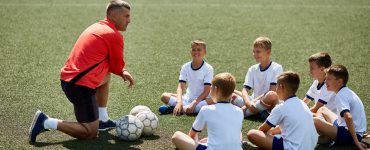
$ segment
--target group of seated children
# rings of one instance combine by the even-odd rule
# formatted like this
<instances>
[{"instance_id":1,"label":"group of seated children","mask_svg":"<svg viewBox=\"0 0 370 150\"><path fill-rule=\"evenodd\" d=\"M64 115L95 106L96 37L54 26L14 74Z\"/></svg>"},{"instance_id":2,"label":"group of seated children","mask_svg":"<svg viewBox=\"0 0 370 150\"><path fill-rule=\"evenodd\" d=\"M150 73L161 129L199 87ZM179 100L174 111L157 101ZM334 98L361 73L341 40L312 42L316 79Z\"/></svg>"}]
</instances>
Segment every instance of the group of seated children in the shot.
<instances>
[{"instance_id":1,"label":"group of seated children","mask_svg":"<svg viewBox=\"0 0 370 150\"><path fill-rule=\"evenodd\" d=\"M166 104L159 108L160 114L198 114L188 134L178 131L173 135L172 140L176 147L180 149L242 149L242 122L244 117L256 116L266 121L257 130L253 129L247 133L248 141L264 149L314 149L317 143L332 143L336 145L354 145L361 150L367 147L361 142L367 128L366 118L363 104L358 96L346 86L349 76L347 69L341 65L332 65L331 58L328 53L320 52L310 56L308 60L309 64L310 75L314 80L304 99L300 99L295 95L299 87L300 77L296 72L288 71L284 72L281 65L270 60L271 48L272 44L268 37L258 37L253 44L253 55L258 64L252 66L248 69L242 91L235 90L235 77L229 73L219 73L213 79L213 67L203 60L206 54L206 43L201 40L196 40L191 43L191 51L192 61L185 63L181 68L177 93L162 93L161 100ZM197 134L207 125L208 137L198 141ZM314 101L314 105L310 109L307 105L310 101ZM186 93L183 92L187 86ZM252 89L253 93L249 95Z\"/></svg>"}]
</instances>

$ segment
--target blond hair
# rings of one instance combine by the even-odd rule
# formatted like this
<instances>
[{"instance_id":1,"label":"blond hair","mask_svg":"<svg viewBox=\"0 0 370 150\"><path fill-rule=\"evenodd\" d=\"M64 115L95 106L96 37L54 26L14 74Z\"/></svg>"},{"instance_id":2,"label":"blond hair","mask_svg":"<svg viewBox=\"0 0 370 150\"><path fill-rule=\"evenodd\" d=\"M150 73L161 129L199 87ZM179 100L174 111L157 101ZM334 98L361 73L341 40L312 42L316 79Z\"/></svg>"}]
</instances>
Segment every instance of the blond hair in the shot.
<instances>
[{"instance_id":1,"label":"blond hair","mask_svg":"<svg viewBox=\"0 0 370 150\"><path fill-rule=\"evenodd\" d=\"M253 43L253 48L258 47L265 49L267 49L271 50L272 46L272 44L271 40L267 37L258 37Z\"/></svg>"},{"instance_id":2,"label":"blond hair","mask_svg":"<svg viewBox=\"0 0 370 150\"><path fill-rule=\"evenodd\" d=\"M231 95L234 91L236 84L235 77L231 74L227 72L222 73L218 74L213 78L212 82L212 86L219 89L221 94L220 96L224 98L230 97Z\"/></svg>"},{"instance_id":3,"label":"blond hair","mask_svg":"<svg viewBox=\"0 0 370 150\"><path fill-rule=\"evenodd\" d=\"M111 12L116 10L119 9L125 8L129 10L131 9L131 7L129 3L125 1L121 0L113 0L109 2L106 8L106 15L109 16Z\"/></svg>"},{"instance_id":4,"label":"blond hair","mask_svg":"<svg viewBox=\"0 0 370 150\"><path fill-rule=\"evenodd\" d=\"M206 48L206 42L204 40L200 39L196 39L196 40L191 41L191 46L196 45L201 45L205 50Z\"/></svg>"}]
</instances>

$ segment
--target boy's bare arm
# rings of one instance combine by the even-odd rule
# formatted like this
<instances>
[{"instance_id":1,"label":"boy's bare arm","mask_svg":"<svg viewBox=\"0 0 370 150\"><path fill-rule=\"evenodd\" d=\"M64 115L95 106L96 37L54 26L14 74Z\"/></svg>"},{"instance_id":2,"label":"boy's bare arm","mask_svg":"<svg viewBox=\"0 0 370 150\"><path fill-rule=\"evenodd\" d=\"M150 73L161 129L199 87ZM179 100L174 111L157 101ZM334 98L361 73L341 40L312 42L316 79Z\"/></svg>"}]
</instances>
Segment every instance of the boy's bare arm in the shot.
<instances>
[{"instance_id":1,"label":"boy's bare arm","mask_svg":"<svg viewBox=\"0 0 370 150\"><path fill-rule=\"evenodd\" d=\"M362 149L366 149L367 147L366 145L358 141L357 134L356 136L355 128L353 123L352 114L351 116L350 111L349 113L348 111L344 113L343 116L344 118L349 131L350 132L353 139L355 143L355 144L358 148L362 150Z\"/></svg>"},{"instance_id":2,"label":"boy's bare arm","mask_svg":"<svg viewBox=\"0 0 370 150\"><path fill-rule=\"evenodd\" d=\"M320 107L321 108L323 105L324 107L324 104L320 102L316 102L314 106L310 108L310 110L312 113L316 113Z\"/></svg>"},{"instance_id":3,"label":"boy's bare arm","mask_svg":"<svg viewBox=\"0 0 370 150\"><path fill-rule=\"evenodd\" d=\"M305 103L307 104L311 102L311 100L306 97L305 96L303 100L304 102Z\"/></svg>"},{"instance_id":4,"label":"boy's bare arm","mask_svg":"<svg viewBox=\"0 0 370 150\"><path fill-rule=\"evenodd\" d=\"M198 142L198 133L194 131L191 129L190 129L188 134L194 141Z\"/></svg>"},{"instance_id":5,"label":"boy's bare arm","mask_svg":"<svg viewBox=\"0 0 370 150\"><path fill-rule=\"evenodd\" d=\"M182 95L185 88L185 83L180 82L178 85L177 92L177 103L174 109L173 114L174 115L180 114L182 110Z\"/></svg>"},{"instance_id":6,"label":"boy's bare arm","mask_svg":"<svg viewBox=\"0 0 370 150\"><path fill-rule=\"evenodd\" d=\"M206 99L207 96L209 95L211 87L210 85L206 85L205 84L204 89L202 93L199 97L192 101L192 102L186 110L186 113L193 113L194 110L197 104L203 100Z\"/></svg>"},{"instance_id":7,"label":"boy's bare arm","mask_svg":"<svg viewBox=\"0 0 370 150\"><path fill-rule=\"evenodd\" d=\"M278 126L275 127L270 129L267 133L273 135L277 134L281 134L281 128Z\"/></svg>"},{"instance_id":8,"label":"boy's bare arm","mask_svg":"<svg viewBox=\"0 0 370 150\"><path fill-rule=\"evenodd\" d=\"M266 133L271 129L271 126L269 125L265 122L257 129L259 130Z\"/></svg>"}]
</instances>

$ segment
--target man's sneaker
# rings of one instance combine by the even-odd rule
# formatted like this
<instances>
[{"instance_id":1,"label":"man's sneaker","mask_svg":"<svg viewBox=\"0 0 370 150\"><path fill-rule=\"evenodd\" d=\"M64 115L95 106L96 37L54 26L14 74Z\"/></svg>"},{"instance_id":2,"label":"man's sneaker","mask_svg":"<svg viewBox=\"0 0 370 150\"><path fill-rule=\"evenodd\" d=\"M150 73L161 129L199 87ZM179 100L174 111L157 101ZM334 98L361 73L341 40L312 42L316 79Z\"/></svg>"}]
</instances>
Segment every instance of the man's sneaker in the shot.
<instances>
[{"instance_id":1,"label":"man's sneaker","mask_svg":"<svg viewBox=\"0 0 370 150\"><path fill-rule=\"evenodd\" d=\"M44 125L43 125L45 120L48 119L48 116L44 114L44 113L39 110L35 113L33 120L33 121L29 130L29 141L31 142L35 142L36 140L37 135L44 131L45 131Z\"/></svg>"},{"instance_id":2,"label":"man's sneaker","mask_svg":"<svg viewBox=\"0 0 370 150\"><path fill-rule=\"evenodd\" d=\"M97 130L101 131L105 131L109 129L115 128L116 126L116 122L109 119L110 120L104 121L106 122L99 120L99 129Z\"/></svg>"},{"instance_id":3,"label":"man's sneaker","mask_svg":"<svg viewBox=\"0 0 370 150\"><path fill-rule=\"evenodd\" d=\"M159 107L159 110L160 114L169 114L173 112L174 108L174 107L166 105L163 105Z\"/></svg>"}]
</instances>

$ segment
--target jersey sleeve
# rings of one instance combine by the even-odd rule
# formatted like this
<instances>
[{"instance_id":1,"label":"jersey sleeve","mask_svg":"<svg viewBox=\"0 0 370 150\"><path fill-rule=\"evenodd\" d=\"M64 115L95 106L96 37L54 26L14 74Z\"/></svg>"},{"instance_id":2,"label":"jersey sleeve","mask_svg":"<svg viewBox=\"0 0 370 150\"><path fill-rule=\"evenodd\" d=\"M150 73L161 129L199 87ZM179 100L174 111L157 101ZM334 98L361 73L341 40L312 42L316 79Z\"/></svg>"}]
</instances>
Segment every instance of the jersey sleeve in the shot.
<instances>
[{"instance_id":1,"label":"jersey sleeve","mask_svg":"<svg viewBox=\"0 0 370 150\"><path fill-rule=\"evenodd\" d=\"M315 83L314 85L315 81L310 87L308 91L307 92L305 97L311 100L312 101L314 101L314 93L315 95L314 91L315 87L316 89Z\"/></svg>"},{"instance_id":2,"label":"jersey sleeve","mask_svg":"<svg viewBox=\"0 0 370 150\"><path fill-rule=\"evenodd\" d=\"M251 66L248 70L248 71L245 77L245 81L243 85L245 87L243 88L249 89L247 90L253 89L254 86L253 81L253 73L252 68Z\"/></svg>"},{"instance_id":3,"label":"jersey sleeve","mask_svg":"<svg viewBox=\"0 0 370 150\"><path fill-rule=\"evenodd\" d=\"M277 83L277 78L282 72L283 74L283 68L280 66L278 67L274 70L273 75L270 81L270 85L276 85Z\"/></svg>"},{"instance_id":4,"label":"jersey sleeve","mask_svg":"<svg viewBox=\"0 0 370 150\"><path fill-rule=\"evenodd\" d=\"M336 98L335 97L338 112L340 112L340 116L343 117L343 114L346 112L350 112L350 104L348 99L347 98L340 95L337 95Z\"/></svg>"},{"instance_id":5,"label":"jersey sleeve","mask_svg":"<svg viewBox=\"0 0 370 150\"><path fill-rule=\"evenodd\" d=\"M179 80L179 82L186 83L187 81L186 67L186 63L185 65L183 65L180 71Z\"/></svg>"},{"instance_id":6,"label":"jersey sleeve","mask_svg":"<svg viewBox=\"0 0 370 150\"><path fill-rule=\"evenodd\" d=\"M108 53L109 61L109 72L112 72L113 74L120 75L124 69L125 64L124 60L124 56L123 49L124 48L123 37L120 35L116 35L115 38L112 38L111 46Z\"/></svg>"},{"instance_id":7,"label":"jersey sleeve","mask_svg":"<svg viewBox=\"0 0 370 150\"><path fill-rule=\"evenodd\" d=\"M206 124L206 121L204 115L205 117L205 112L206 112L203 107L198 114L192 126L192 130L196 132L201 132L204 128Z\"/></svg>"},{"instance_id":8,"label":"jersey sleeve","mask_svg":"<svg viewBox=\"0 0 370 150\"><path fill-rule=\"evenodd\" d=\"M213 67L210 67L207 71L207 72L204 79L204 85L211 85L212 80L213 78L214 72L213 71Z\"/></svg>"},{"instance_id":9,"label":"jersey sleeve","mask_svg":"<svg viewBox=\"0 0 370 150\"><path fill-rule=\"evenodd\" d=\"M272 127L275 127L281 123L283 116L282 111L280 106L279 105L274 108L273 109L271 112L271 113L266 120L266 123Z\"/></svg>"}]
</instances>

